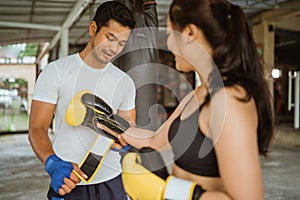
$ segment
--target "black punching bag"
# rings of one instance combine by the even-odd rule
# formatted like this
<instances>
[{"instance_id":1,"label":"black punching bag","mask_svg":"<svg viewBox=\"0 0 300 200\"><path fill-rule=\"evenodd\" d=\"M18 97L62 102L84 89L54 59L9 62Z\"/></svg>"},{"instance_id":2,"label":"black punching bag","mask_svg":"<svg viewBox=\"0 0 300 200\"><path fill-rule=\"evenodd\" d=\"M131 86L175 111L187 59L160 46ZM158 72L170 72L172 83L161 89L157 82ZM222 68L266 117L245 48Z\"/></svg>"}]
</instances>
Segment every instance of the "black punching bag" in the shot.
<instances>
[{"instance_id":1,"label":"black punching bag","mask_svg":"<svg viewBox=\"0 0 300 200\"><path fill-rule=\"evenodd\" d=\"M158 115L156 106L157 102L157 81L158 77L157 70L155 69L158 63L158 21L156 7L156 2L153 0L117 0L126 5L134 14L136 22L136 29L132 30L132 33L122 52L113 63L118 67L129 74L135 82L136 92L137 126L154 130L158 129L156 121Z\"/></svg>"}]
</instances>

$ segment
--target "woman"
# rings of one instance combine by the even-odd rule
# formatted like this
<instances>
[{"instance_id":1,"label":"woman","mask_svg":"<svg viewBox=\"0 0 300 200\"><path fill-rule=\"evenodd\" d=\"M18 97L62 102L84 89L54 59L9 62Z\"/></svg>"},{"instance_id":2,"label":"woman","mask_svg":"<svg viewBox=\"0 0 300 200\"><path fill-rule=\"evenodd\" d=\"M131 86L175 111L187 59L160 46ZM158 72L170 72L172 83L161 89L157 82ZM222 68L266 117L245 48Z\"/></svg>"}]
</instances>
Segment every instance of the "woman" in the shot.
<instances>
[{"instance_id":1,"label":"woman","mask_svg":"<svg viewBox=\"0 0 300 200\"><path fill-rule=\"evenodd\" d=\"M260 167L259 154L266 155L273 131L273 117L269 91L264 76L263 69L257 54L255 44L250 32L245 15L239 7L225 0L174 0L170 8L168 20L168 33L167 46L175 54L176 68L181 71L195 71L201 79L201 85L183 99L178 107L166 122L155 132L130 127L125 133L118 136L122 145L129 144L139 148L149 146L157 150L172 148L174 155L175 162L172 168L172 175L184 179L195 182L205 190L201 195L200 199L232 199L255 200L264 199L263 181ZM115 135L115 133L100 125L98 126ZM143 134L143 138L138 137Z\"/></svg>"}]
</instances>

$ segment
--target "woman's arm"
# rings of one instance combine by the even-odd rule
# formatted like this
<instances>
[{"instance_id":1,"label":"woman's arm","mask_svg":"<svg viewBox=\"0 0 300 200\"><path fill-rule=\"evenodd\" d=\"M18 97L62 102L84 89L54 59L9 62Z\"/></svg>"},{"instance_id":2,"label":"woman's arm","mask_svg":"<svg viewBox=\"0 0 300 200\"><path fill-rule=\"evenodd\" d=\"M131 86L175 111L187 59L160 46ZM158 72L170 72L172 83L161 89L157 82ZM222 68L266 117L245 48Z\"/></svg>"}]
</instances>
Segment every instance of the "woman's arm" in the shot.
<instances>
[{"instance_id":1,"label":"woman's arm","mask_svg":"<svg viewBox=\"0 0 300 200\"><path fill-rule=\"evenodd\" d=\"M170 145L168 140L168 136L169 128L174 119L180 114L181 107L179 105L176 109L164 124L156 131L141 128L133 127L128 128L123 134L119 134L113 131L107 127L99 123L97 125L98 128L104 130L114 136L117 137L122 145L125 146L129 144L137 148L148 147L150 147L157 150L164 150L170 148Z\"/></svg>"},{"instance_id":2,"label":"woman's arm","mask_svg":"<svg viewBox=\"0 0 300 200\"><path fill-rule=\"evenodd\" d=\"M157 150L161 150L165 148L164 147L168 146L168 141L166 133L166 123L162 126L156 131L154 131L146 129L134 127L129 127L124 133L120 134L117 133L110 129L104 125L98 123L97 126L100 129L104 130L109 133L115 137L119 139L120 143L125 147L128 143L129 144L137 148L150 147Z\"/></svg>"},{"instance_id":3,"label":"woman's arm","mask_svg":"<svg viewBox=\"0 0 300 200\"><path fill-rule=\"evenodd\" d=\"M195 92L190 92L186 97L182 99L182 100L175 110L171 115L164 123L163 125L159 127L157 131L153 131L146 129L131 127L124 132L124 134L118 134L110 130L106 127L100 124L97 125L99 128L105 130L116 137L118 137L120 141L123 146L129 144L137 148L148 147L150 147L156 150L165 150L170 148L170 146L168 138L169 128L172 123L173 123L174 119L178 117L188 101L193 97L194 93Z\"/></svg>"}]
</instances>

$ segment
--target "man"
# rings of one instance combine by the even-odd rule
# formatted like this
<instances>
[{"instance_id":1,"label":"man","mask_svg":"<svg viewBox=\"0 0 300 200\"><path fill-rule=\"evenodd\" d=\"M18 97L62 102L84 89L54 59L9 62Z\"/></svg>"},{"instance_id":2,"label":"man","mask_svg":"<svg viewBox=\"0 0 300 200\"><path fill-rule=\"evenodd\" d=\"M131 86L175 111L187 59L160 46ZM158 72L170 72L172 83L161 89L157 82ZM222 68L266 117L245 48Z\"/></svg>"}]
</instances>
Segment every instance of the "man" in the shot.
<instances>
[{"instance_id":1,"label":"man","mask_svg":"<svg viewBox=\"0 0 300 200\"><path fill-rule=\"evenodd\" d=\"M121 52L130 35L130 30L135 27L135 23L133 15L129 9L124 5L115 1L109 1L100 5L93 19L89 25L89 33L90 37L87 46L79 53L62 58L48 64L42 72L39 77L36 84L31 107L29 127L29 140L34 151L45 167L51 178L51 186L48 192L48 199L63 199L67 200L82 199L128 199L122 185L121 175L120 157L119 153L114 151L109 150L99 170L89 183L81 182L76 174L84 178L88 178L86 174L77 166L82 162L97 136L96 132L91 129L81 126L74 127L67 124L65 118L68 105L74 95L83 90L87 90L100 97L112 108L114 112L120 115L129 122L134 124L136 119L135 100L135 90L134 83L128 75L113 65L110 61ZM48 129L51 123L53 116L55 116L55 136L52 142L48 135Z\"/></svg>"}]
</instances>

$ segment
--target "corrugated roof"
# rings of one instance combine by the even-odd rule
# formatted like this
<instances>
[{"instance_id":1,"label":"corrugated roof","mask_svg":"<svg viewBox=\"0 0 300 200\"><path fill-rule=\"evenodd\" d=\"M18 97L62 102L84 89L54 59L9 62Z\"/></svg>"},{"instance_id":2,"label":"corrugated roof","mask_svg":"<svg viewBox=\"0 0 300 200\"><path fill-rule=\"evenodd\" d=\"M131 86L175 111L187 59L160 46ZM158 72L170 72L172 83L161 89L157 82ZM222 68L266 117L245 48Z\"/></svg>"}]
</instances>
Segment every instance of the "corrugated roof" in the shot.
<instances>
[{"instance_id":1,"label":"corrugated roof","mask_svg":"<svg viewBox=\"0 0 300 200\"><path fill-rule=\"evenodd\" d=\"M59 41L62 28L69 28L69 45L76 45L85 44L88 39L88 24L97 7L107 0L0 0L0 46L11 44L34 42L42 43L49 42L52 48ZM280 3L287 1L285 0L230 0L235 4L240 5L249 16L267 9L280 9ZM159 23L161 27L165 27L167 13L171 0L156 0ZM300 9L299 8L290 8L293 9Z\"/></svg>"}]
</instances>

